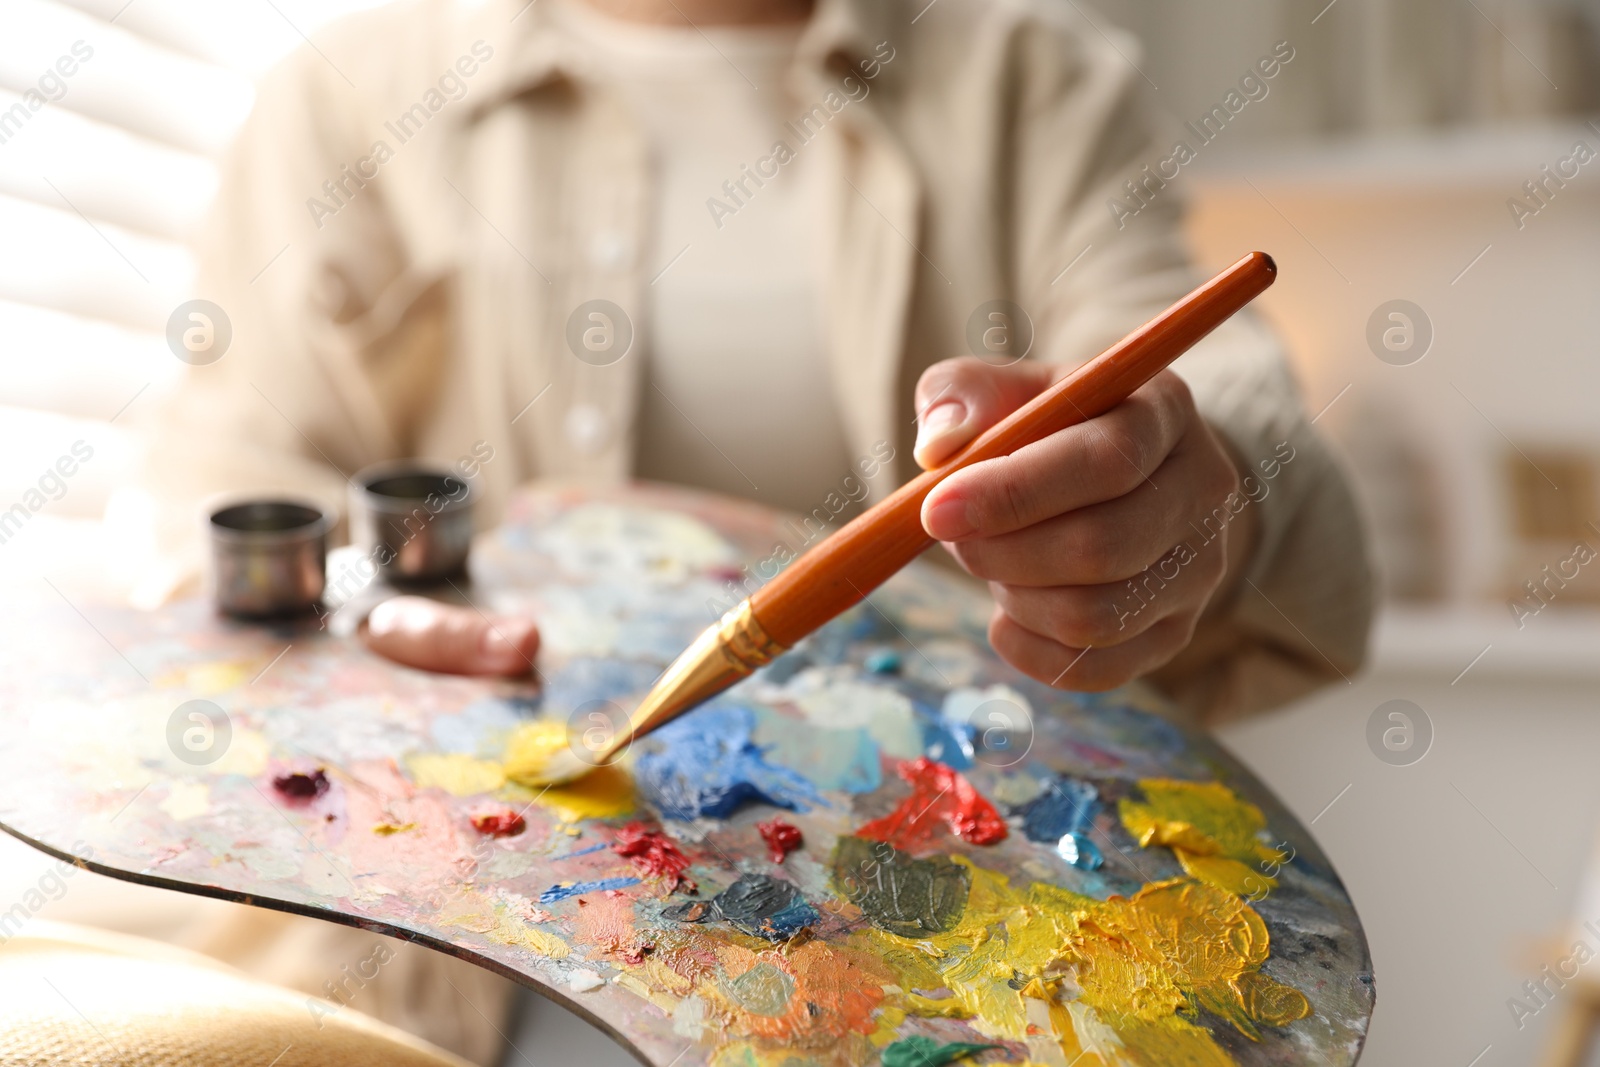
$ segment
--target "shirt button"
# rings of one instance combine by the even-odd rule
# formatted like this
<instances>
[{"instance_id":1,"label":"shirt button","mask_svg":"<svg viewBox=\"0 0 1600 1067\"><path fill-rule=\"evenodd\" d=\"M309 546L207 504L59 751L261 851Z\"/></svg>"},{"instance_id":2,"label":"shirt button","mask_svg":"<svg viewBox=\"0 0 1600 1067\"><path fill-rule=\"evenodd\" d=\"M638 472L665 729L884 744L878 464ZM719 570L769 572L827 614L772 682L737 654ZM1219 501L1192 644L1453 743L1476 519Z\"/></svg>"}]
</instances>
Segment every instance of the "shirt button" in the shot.
<instances>
[{"instance_id":1,"label":"shirt button","mask_svg":"<svg viewBox=\"0 0 1600 1067\"><path fill-rule=\"evenodd\" d=\"M610 436L609 420L603 411L593 404L579 403L570 407L566 415L564 429L570 445L581 455L593 455L603 448Z\"/></svg>"},{"instance_id":2,"label":"shirt button","mask_svg":"<svg viewBox=\"0 0 1600 1067\"><path fill-rule=\"evenodd\" d=\"M593 267L603 270L618 270L626 266L631 257L632 243L628 235L616 230L607 230L594 233L589 240L589 258Z\"/></svg>"}]
</instances>

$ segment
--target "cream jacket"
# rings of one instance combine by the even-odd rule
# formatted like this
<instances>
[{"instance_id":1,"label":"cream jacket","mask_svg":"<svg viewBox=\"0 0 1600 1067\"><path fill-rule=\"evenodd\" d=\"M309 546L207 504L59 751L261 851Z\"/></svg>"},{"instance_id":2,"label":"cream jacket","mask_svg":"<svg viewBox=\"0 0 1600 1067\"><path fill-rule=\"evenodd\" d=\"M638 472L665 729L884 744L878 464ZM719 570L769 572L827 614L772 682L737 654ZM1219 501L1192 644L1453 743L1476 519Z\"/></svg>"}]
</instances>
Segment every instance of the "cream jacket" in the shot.
<instances>
[{"instance_id":1,"label":"cream jacket","mask_svg":"<svg viewBox=\"0 0 1600 1067\"><path fill-rule=\"evenodd\" d=\"M220 304L232 322L232 342L217 362L194 367L154 420L145 483L166 506L167 534L177 541L194 529L194 502L219 489L293 488L343 503L343 477L378 459L418 455L448 462L493 450L479 477L482 522L493 523L513 487L535 478L615 481L629 477L643 361L637 351L608 364L577 359L566 338L572 311L590 300L610 300L638 322L644 289L671 255L650 248L651 159L626 107L549 15L549 0L407 0L346 20L272 72L225 166L214 218L202 244L200 296ZM1169 154L1153 140L1128 37L1105 38L1071 4L1018 0L819 0L792 71L798 129L819 131L789 149L815 153L828 174L826 211L816 220L826 251L826 335L834 392L855 454L889 441L898 459L871 487L878 496L912 474L913 386L928 365L969 351L968 322L982 303L1003 298L1023 308L1035 329L1029 358L1072 364L1094 356L1196 283L1179 235L1181 176L1132 220L1108 208L1132 177ZM1255 474L1260 543L1238 590L1210 611L1191 650L1156 678L1182 705L1210 720L1276 704L1356 670L1364 656L1373 584L1356 509L1343 476L1306 418L1278 344L1251 318L1241 315L1178 363L1206 416ZM806 426L774 427L803 449Z\"/></svg>"}]
</instances>

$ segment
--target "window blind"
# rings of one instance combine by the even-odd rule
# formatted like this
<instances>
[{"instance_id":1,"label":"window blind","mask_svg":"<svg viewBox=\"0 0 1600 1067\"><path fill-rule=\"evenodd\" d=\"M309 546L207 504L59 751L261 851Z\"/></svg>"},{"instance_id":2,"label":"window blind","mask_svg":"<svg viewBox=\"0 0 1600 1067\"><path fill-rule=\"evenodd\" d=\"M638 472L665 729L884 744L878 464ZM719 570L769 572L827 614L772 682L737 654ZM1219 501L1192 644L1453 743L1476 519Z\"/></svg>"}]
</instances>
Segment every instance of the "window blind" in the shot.
<instances>
[{"instance_id":1,"label":"window blind","mask_svg":"<svg viewBox=\"0 0 1600 1067\"><path fill-rule=\"evenodd\" d=\"M173 384L183 366L165 346L164 325L175 306L193 296L193 262L185 244L203 222L216 188L218 159L254 104L253 80L331 20L379 0L7 0L0 18L0 511L22 497L53 462L81 439L96 451L69 493L47 505L53 518L98 519L114 487L126 480L136 455L121 416Z\"/></svg>"}]
</instances>

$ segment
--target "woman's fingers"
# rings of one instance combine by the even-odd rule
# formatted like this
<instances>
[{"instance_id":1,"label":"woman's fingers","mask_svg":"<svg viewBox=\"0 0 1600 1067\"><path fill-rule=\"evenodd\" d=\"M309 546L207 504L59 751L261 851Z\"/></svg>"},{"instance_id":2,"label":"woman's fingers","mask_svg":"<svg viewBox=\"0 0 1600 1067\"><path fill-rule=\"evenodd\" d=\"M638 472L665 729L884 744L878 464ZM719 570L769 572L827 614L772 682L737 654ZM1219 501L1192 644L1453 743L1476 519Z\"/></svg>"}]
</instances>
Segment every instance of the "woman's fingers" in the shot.
<instances>
[{"instance_id":1,"label":"woman's fingers","mask_svg":"<svg viewBox=\"0 0 1600 1067\"><path fill-rule=\"evenodd\" d=\"M1073 648L1109 648L1137 638L1171 615L1202 613L1226 564L1225 546L1215 542L1196 551L1184 544L1166 554L1153 566L1128 581L1092 585L1041 588L989 583L996 604L1014 621L1031 632Z\"/></svg>"},{"instance_id":2,"label":"woman's fingers","mask_svg":"<svg viewBox=\"0 0 1600 1067\"><path fill-rule=\"evenodd\" d=\"M1151 478L1174 455L1184 435L1195 421L1193 402L1185 384L1171 372L1163 373L1113 410L1097 418L1063 429L1005 456L977 463L951 475L929 493L923 507L924 525L931 537L946 542L999 536L1021 530L1075 510L1118 499L1163 480Z\"/></svg>"},{"instance_id":3,"label":"woman's fingers","mask_svg":"<svg viewBox=\"0 0 1600 1067\"><path fill-rule=\"evenodd\" d=\"M1053 379L1054 367L1027 361L998 368L972 356L942 361L927 369L920 377L913 399L918 416L918 432L913 458L926 470L943 462L985 430L1036 396Z\"/></svg>"},{"instance_id":4,"label":"woman's fingers","mask_svg":"<svg viewBox=\"0 0 1600 1067\"><path fill-rule=\"evenodd\" d=\"M1079 691L1102 691L1115 688L1167 663L1190 641L1197 617L1188 613L1168 616L1137 637L1112 647L1075 648L1031 632L998 607L989 624L989 639L996 652L1010 664L1036 680L1053 687Z\"/></svg>"},{"instance_id":5,"label":"woman's fingers","mask_svg":"<svg viewBox=\"0 0 1600 1067\"><path fill-rule=\"evenodd\" d=\"M531 672L540 637L535 623L525 618L501 615L485 616L473 610L415 596L393 597L374 608L362 630L363 641L375 652L393 661L424 670L467 675L518 676Z\"/></svg>"}]
</instances>

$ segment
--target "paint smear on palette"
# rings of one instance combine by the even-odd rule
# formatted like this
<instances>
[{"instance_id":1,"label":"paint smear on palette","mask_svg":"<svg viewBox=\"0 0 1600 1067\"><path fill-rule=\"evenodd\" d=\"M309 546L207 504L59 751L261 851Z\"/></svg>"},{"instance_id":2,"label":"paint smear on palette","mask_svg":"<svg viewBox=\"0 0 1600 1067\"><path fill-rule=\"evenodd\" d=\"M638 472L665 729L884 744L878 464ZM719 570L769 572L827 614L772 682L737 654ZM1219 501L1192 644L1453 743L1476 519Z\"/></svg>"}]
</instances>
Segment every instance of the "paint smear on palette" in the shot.
<instances>
[{"instance_id":1,"label":"paint smear on palette","mask_svg":"<svg viewBox=\"0 0 1600 1067\"><path fill-rule=\"evenodd\" d=\"M820 915L803 897L798 888L788 882L757 874L746 874L708 902L697 901L667 909L663 914L670 919L686 922L726 921L744 933L776 941L786 939L819 921Z\"/></svg>"},{"instance_id":2,"label":"paint smear on palette","mask_svg":"<svg viewBox=\"0 0 1600 1067\"><path fill-rule=\"evenodd\" d=\"M1161 844L1170 848L1188 875L1238 896L1256 896L1278 884L1264 869L1285 862L1286 855L1259 839L1267 824L1260 808L1240 798L1220 782L1195 782L1167 779L1145 779L1138 784L1146 799L1143 803L1125 797L1118 808L1124 826L1143 848Z\"/></svg>"},{"instance_id":3,"label":"paint smear on palette","mask_svg":"<svg viewBox=\"0 0 1600 1067\"><path fill-rule=\"evenodd\" d=\"M402 776L393 760L341 763L342 795L347 808L348 825L361 831L344 836L337 842L340 858L351 865L348 869L367 873L367 879L357 879L357 894L378 893L372 886L407 884L423 889L456 882L462 862L471 862L462 831L462 814L434 791L418 791Z\"/></svg>"},{"instance_id":4,"label":"paint smear on palette","mask_svg":"<svg viewBox=\"0 0 1600 1067\"><path fill-rule=\"evenodd\" d=\"M912 788L911 794L890 814L862 825L856 832L860 836L888 843L905 850L914 851L933 845L940 825L969 843L987 845L1003 840L1007 834L1006 826L993 804L979 794L965 777L946 764L922 757L899 764L898 773Z\"/></svg>"},{"instance_id":5,"label":"paint smear on palette","mask_svg":"<svg viewBox=\"0 0 1600 1067\"><path fill-rule=\"evenodd\" d=\"M495 792L505 785L506 777L505 771L499 763L458 753L417 753L406 758L405 766L413 782L420 788L437 787L457 797L463 797Z\"/></svg>"},{"instance_id":6,"label":"paint smear on palette","mask_svg":"<svg viewBox=\"0 0 1600 1067\"><path fill-rule=\"evenodd\" d=\"M608 890L578 901L579 909L576 919L576 940L599 950L604 955L635 966L641 962L652 946L635 928L633 900L619 890Z\"/></svg>"},{"instance_id":7,"label":"paint smear on palette","mask_svg":"<svg viewBox=\"0 0 1600 1067\"><path fill-rule=\"evenodd\" d=\"M645 877L659 880L665 892L670 894L681 888L690 894L698 891L696 882L685 874L690 862L674 841L659 830L651 830L639 823L631 823L621 829L610 847L613 852L631 860L636 869Z\"/></svg>"},{"instance_id":8,"label":"paint smear on palette","mask_svg":"<svg viewBox=\"0 0 1600 1067\"><path fill-rule=\"evenodd\" d=\"M757 823L757 830L768 848L770 858L774 864L782 863L788 855L803 845L803 837L799 828L780 819L774 819L770 821Z\"/></svg>"},{"instance_id":9,"label":"paint smear on palette","mask_svg":"<svg viewBox=\"0 0 1600 1067\"><path fill-rule=\"evenodd\" d=\"M590 893L602 892L626 888L640 884L641 879L634 877L614 877L599 880L559 883L547 889L540 895L539 902L545 904L553 903Z\"/></svg>"},{"instance_id":10,"label":"paint smear on palette","mask_svg":"<svg viewBox=\"0 0 1600 1067\"><path fill-rule=\"evenodd\" d=\"M714 704L692 712L658 729L650 738L659 748L640 757L637 766L638 784L643 795L666 817L686 821L701 817L726 818L746 802L761 802L785 809L802 811L826 803L811 783L790 768L768 763L762 750L752 741L753 715L746 707Z\"/></svg>"},{"instance_id":11,"label":"paint smear on palette","mask_svg":"<svg viewBox=\"0 0 1600 1067\"><path fill-rule=\"evenodd\" d=\"M208 783L174 781L169 784L167 795L158 806L175 821L182 822L196 818L209 812L211 807L210 787Z\"/></svg>"},{"instance_id":12,"label":"paint smear on palette","mask_svg":"<svg viewBox=\"0 0 1600 1067\"><path fill-rule=\"evenodd\" d=\"M1258 1038L1261 1025L1284 1026L1311 1013L1302 993L1259 972L1269 950L1265 923L1244 901L1215 887L1185 879L1147 884L1131 897L1100 901L1042 883L1015 890L1006 877L958 855L938 859L965 872L967 892L957 904L947 900L936 922L905 924L906 912L919 907L882 895L878 907L862 909L877 930L866 936L898 971L902 989L947 988L952 995L940 1000L909 992L902 999L910 1015L964 1018L984 1036L1033 1043L1044 1038L1070 1062L1092 1050L1121 1047L1111 1062L1209 1064L1224 1065L1234 1062L1207 1030L1188 1019L1197 1007L1215 1013L1247 1037ZM842 839L835 865L835 881L857 898L872 887L856 873L860 861L877 862L882 870L908 872L921 862L902 855L875 855ZM1063 973L1073 975L1079 993L1070 1004L1063 1002ZM991 935L1003 926L1005 938Z\"/></svg>"},{"instance_id":13,"label":"paint smear on palette","mask_svg":"<svg viewBox=\"0 0 1600 1067\"><path fill-rule=\"evenodd\" d=\"M882 783L879 746L868 731L862 728L830 729L771 708L759 708L752 740L770 754L771 759L798 772L820 790L833 790L856 794L874 792Z\"/></svg>"},{"instance_id":14,"label":"paint smear on palette","mask_svg":"<svg viewBox=\"0 0 1600 1067\"><path fill-rule=\"evenodd\" d=\"M943 1044L933 1039L918 1034L895 1042L884 1049L881 1059L882 1067L942 1067L955 1061L972 1057L979 1053L1002 1047L997 1045L957 1042Z\"/></svg>"},{"instance_id":15,"label":"paint smear on palette","mask_svg":"<svg viewBox=\"0 0 1600 1067\"><path fill-rule=\"evenodd\" d=\"M1070 864L1084 870L1096 870L1104 864L1103 855L1089 836L1099 804L1097 788L1090 782L1058 774L1046 779L1039 795L1014 810L1022 816L1024 834L1029 840L1050 845Z\"/></svg>"},{"instance_id":16,"label":"paint smear on palette","mask_svg":"<svg viewBox=\"0 0 1600 1067\"><path fill-rule=\"evenodd\" d=\"M802 673L789 684L786 694L802 712L812 726L832 730L860 729L865 731L885 755L909 760L923 753L922 731L915 721L913 701L892 686L868 683L820 669Z\"/></svg>"},{"instance_id":17,"label":"paint smear on palette","mask_svg":"<svg viewBox=\"0 0 1600 1067\"><path fill-rule=\"evenodd\" d=\"M723 974L707 976L696 984L696 998L705 1003L722 1036L749 1039L725 1044L715 1057L718 1064L793 1064L800 1049L810 1053L805 1062L837 1065L870 1062L875 1050L865 1038L880 1027L875 1014L885 998L884 986L894 982L894 974L868 951L825 942L819 939L758 950L727 941L717 943L715 957Z\"/></svg>"}]
</instances>

